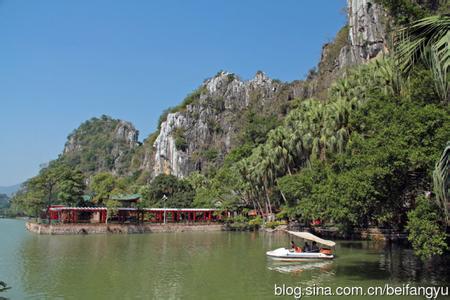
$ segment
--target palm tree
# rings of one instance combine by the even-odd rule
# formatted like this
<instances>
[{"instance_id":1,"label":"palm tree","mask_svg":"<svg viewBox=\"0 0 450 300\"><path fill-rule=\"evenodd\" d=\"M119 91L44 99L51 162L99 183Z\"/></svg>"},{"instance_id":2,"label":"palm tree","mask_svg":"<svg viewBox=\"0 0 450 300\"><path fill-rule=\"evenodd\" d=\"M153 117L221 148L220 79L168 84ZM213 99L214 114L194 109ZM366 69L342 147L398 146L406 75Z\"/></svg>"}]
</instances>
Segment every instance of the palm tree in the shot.
<instances>
[{"instance_id":1,"label":"palm tree","mask_svg":"<svg viewBox=\"0 0 450 300\"><path fill-rule=\"evenodd\" d=\"M431 67L433 73L437 92L442 101L448 101L448 83L447 76L450 63L450 52L449 48L450 34L450 14L446 15L437 15L428 17L418 20L407 27L400 30L395 43L397 54L398 65L401 71L405 74L409 73L417 62L422 62Z\"/></svg>"}]
</instances>

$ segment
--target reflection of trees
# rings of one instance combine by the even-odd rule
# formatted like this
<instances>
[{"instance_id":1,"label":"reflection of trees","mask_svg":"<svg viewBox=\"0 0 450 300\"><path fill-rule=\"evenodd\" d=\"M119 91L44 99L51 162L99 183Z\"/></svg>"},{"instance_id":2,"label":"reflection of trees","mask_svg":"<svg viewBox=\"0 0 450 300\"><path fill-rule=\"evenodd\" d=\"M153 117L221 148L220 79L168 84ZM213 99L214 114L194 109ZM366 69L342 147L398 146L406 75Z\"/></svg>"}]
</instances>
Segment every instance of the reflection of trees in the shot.
<instances>
[{"instance_id":1,"label":"reflection of trees","mask_svg":"<svg viewBox=\"0 0 450 300\"><path fill-rule=\"evenodd\" d=\"M394 244L387 244L385 250L380 256L380 267L385 269L390 273L391 279L406 281L411 281L423 284L435 284L433 285L447 284L450 280L450 275L447 270L450 266L450 257L446 256L441 257L437 257L430 261L423 262L413 254L413 250Z\"/></svg>"},{"instance_id":2,"label":"reflection of trees","mask_svg":"<svg viewBox=\"0 0 450 300\"><path fill-rule=\"evenodd\" d=\"M436 258L432 261L424 262L414 256L413 251L404 245L380 242L358 241L347 241L338 243L337 252L338 254L336 268L337 276L347 276L353 279L360 280L376 280L400 282L414 282L418 284L424 284L447 285L450 279L450 275L447 271L450 265L450 257L444 257Z\"/></svg>"}]
</instances>

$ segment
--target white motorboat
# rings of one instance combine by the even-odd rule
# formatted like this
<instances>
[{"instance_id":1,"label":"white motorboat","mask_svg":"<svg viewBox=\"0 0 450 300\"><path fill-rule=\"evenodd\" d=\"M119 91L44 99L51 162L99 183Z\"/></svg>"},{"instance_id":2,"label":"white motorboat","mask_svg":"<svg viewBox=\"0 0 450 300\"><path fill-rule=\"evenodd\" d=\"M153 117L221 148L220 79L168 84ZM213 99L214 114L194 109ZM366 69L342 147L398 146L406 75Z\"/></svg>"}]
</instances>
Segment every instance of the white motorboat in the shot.
<instances>
[{"instance_id":1,"label":"white motorboat","mask_svg":"<svg viewBox=\"0 0 450 300\"><path fill-rule=\"evenodd\" d=\"M305 251L300 247L296 247L291 249L285 248L279 248L271 251L267 251L266 255L272 259L280 261L303 261L320 260L333 259L334 257L331 248L322 248L317 252L309 252ZM322 239L310 233L306 232L301 232L287 231L288 233L306 240L312 241L329 247L335 247L335 242L327 240Z\"/></svg>"}]
</instances>

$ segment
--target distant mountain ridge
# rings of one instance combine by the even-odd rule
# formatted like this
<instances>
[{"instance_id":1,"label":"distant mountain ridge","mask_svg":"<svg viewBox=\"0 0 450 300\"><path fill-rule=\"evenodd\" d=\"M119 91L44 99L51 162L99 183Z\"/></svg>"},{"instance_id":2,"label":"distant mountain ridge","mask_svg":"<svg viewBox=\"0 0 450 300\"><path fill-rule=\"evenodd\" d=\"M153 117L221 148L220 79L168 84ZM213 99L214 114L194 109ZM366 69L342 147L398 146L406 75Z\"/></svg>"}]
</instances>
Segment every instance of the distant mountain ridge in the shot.
<instances>
[{"instance_id":1,"label":"distant mountain ridge","mask_svg":"<svg viewBox=\"0 0 450 300\"><path fill-rule=\"evenodd\" d=\"M0 186L0 194L5 194L11 197L12 195L13 194L18 191L21 185L22 184L15 184L17 185L5 186Z\"/></svg>"}]
</instances>

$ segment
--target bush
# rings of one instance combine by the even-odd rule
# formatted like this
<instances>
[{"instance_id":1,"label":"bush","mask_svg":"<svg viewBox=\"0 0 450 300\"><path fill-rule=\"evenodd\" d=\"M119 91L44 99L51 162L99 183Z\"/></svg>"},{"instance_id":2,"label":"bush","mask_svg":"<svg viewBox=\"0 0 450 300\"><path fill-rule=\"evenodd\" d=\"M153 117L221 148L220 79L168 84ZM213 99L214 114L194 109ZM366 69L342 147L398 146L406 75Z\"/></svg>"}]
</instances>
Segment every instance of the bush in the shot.
<instances>
[{"instance_id":1,"label":"bush","mask_svg":"<svg viewBox=\"0 0 450 300\"><path fill-rule=\"evenodd\" d=\"M274 229L279 226L281 225L285 225L286 223L283 221L270 221L265 224L265 227L268 228Z\"/></svg>"},{"instance_id":2,"label":"bush","mask_svg":"<svg viewBox=\"0 0 450 300\"><path fill-rule=\"evenodd\" d=\"M238 215L236 216L232 218L231 217L231 222L236 223L243 223L247 222L248 218L243 215Z\"/></svg>"},{"instance_id":3,"label":"bush","mask_svg":"<svg viewBox=\"0 0 450 300\"><path fill-rule=\"evenodd\" d=\"M259 215L249 221L248 224L251 226L258 227L262 225L263 223L263 219Z\"/></svg>"},{"instance_id":4,"label":"bush","mask_svg":"<svg viewBox=\"0 0 450 300\"><path fill-rule=\"evenodd\" d=\"M175 141L175 146L177 150L182 151L186 151L188 147L188 143L185 137L185 129L181 128L177 128L173 131L172 136L174 137Z\"/></svg>"}]
</instances>

